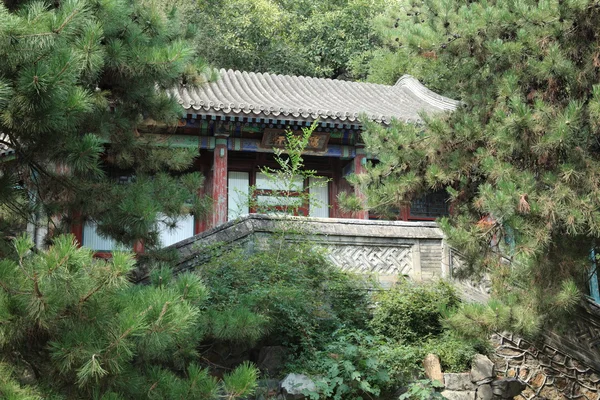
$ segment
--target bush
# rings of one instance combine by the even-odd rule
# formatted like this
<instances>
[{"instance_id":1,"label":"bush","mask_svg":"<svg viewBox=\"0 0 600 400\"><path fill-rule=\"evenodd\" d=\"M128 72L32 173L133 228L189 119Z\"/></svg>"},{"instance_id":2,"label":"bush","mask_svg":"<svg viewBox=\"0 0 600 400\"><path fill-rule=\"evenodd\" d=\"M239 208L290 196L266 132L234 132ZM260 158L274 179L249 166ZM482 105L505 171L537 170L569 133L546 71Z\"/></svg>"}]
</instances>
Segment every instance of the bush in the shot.
<instances>
[{"instance_id":1,"label":"bush","mask_svg":"<svg viewBox=\"0 0 600 400\"><path fill-rule=\"evenodd\" d=\"M425 342L406 344L396 342L385 337L362 330L348 330L342 329L333 334L330 341L320 350L314 353L306 352L288 367L294 371L301 371L315 377L316 392L309 393L312 399L382 398L386 398L398 388L406 385L410 388L405 397L412 399L429 398L426 394L432 395L436 392L429 381L415 381L418 377L423 376L423 360L428 353L439 355L444 372L462 372L469 369L472 357L481 349L476 342L466 341L454 336L449 332L445 332L438 336L432 336Z\"/></svg>"},{"instance_id":2,"label":"bush","mask_svg":"<svg viewBox=\"0 0 600 400\"><path fill-rule=\"evenodd\" d=\"M311 358L302 360L301 364L304 369L314 376L319 376L315 379L316 391L307 393L312 400L322 398L340 400L351 398L356 399L365 397L370 398L379 398L385 392L389 391L397 381L389 372L391 368L384 361L382 355L389 351L389 342L385 338L371 335L364 331L357 330L353 331L341 330L333 334L332 341L327 344L324 349L313 354Z\"/></svg>"},{"instance_id":3,"label":"bush","mask_svg":"<svg viewBox=\"0 0 600 400\"><path fill-rule=\"evenodd\" d=\"M472 358L478 353L488 353L488 349L485 342L471 339L466 339L458 336L451 331L444 331L441 335L434 337L430 337L421 347L421 354L420 361L429 353L436 354L440 359L442 369L446 372L462 372L466 371L470 368Z\"/></svg>"},{"instance_id":4,"label":"bush","mask_svg":"<svg viewBox=\"0 0 600 400\"><path fill-rule=\"evenodd\" d=\"M322 253L308 245L294 243L294 245L252 253L240 248L223 253L197 269L212 292L208 307L214 311L215 318L208 321L214 337L218 339L223 324L219 319L223 309L243 309L258 316L252 319L249 315L247 320L257 325L248 331L254 332L254 339L263 338L272 345L284 345L294 348L314 349L329 339L332 332L343 326L362 327L368 322L369 316L368 308L369 298L367 287L363 279L343 272L329 262ZM261 330L262 334L256 335L257 330Z\"/></svg>"},{"instance_id":5,"label":"bush","mask_svg":"<svg viewBox=\"0 0 600 400\"><path fill-rule=\"evenodd\" d=\"M460 303L452 287L445 281L424 283L404 282L391 290L381 292L376 298L377 304L373 311L373 319L361 329L341 329L333 333L330 339L316 351L304 351L287 367L294 372L301 371L315 377L316 391L309 395L314 399L386 398L398 388L409 384L423 375L423 360L427 354L434 353L440 357L443 369L448 372L462 372L469 368L472 357L478 352L486 352L479 342L461 338L444 328L444 315ZM429 382L420 381L411 386L405 397L411 399L428 398L436 392Z\"/></svg>"},{"instance_id":6,"label":"bush","mask_svg":"<svg viewBox=\"0 0 600 400\"><path fill-rule=\"evenodd\" d=\"M398 400L432 400L436 399L443 400L444 398L437 390L443 389L444 385L436 381L432 381L427 379L422 379L411 383L408 387L406 392L401 395Z\"/></svg>"},{"instance_id":7,"label":"bush","mask_svg":"<svg viewBox=\"0 0 600 400\"><path fill-rule=\"evenodd\" d=\"M409 281L403 281L389 291L381 292L376 299L377 305L374 311L371 326L375 333L391 338L401 342L412 343L423 341L430 337L441 334L443 330L442 323L442 312L446 309L456 307L460 301L450 283L440 280L432 283L417 283Z\"/></svg>"}]
</instances>

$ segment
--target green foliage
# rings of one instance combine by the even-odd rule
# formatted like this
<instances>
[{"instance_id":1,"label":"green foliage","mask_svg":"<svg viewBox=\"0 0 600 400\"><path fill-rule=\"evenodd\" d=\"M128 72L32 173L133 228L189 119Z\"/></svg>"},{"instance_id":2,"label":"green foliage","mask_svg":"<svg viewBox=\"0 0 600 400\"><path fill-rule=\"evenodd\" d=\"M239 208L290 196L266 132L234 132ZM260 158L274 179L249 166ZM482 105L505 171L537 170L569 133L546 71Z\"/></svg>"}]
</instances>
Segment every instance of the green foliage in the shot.
<instances>
[{"instance_id":1,"label":"green foliage","mask_svg":"<svg viewBox=\"0 0 600 400\"><path fill-rule=\"evenodd\" d=\"M471 276L490 274L493 284L493 294L511 318L500 318L508 323L504 328L532 335L563 317L570 317L587 282L588 253L600 237L598 143L599 77L597 43L592 33L600 21L600 11L592 1L523 1L461 2L441 0L427 0L421 3L399 1L377 23L384 46L370 65L372 80L393 84L402 73L413 74L430 88L461 101L461 106L450 115L424 116L420 126L396 123L388 129L368 123L364 139L370 152L377 155L379 160L359 182L367 193L372 208L392 208L406 204L431 190L445 190L450 196L453 214L440 222L450 242L462 255L465 263L461 273ZM526 318L518 317L524 309Z\"/></svg>"},{"instance_id":2,"label":"green foliage","mask_svg":"<svg viewBox=\"0 0 600 400\"><path fill-rule=\"evenodd\" d=\"M490 300L487 304L470 303L461 305L457 312L450 314L446 322L453 329L458 332L467 337L480 338L485 337L494 332L509 329L514 332L518 332L527 338L534 339L539 333L543 326L542 316L534 309L525 307L519 300L516 294L512 296L508 296L502 301L494 299ZM522 293L523 297L527 294Z\"/></svg>"},{"instance_id":3,"label":"green foliage","mask_svg":"<svg viewBox=\"0 0 600 400\"><path fill-rule=\"evenodd\" d=\"M198 366L198 346L204 338L202 320L208 291L198 276L186 272L175 277L164 267L154 274L152 285L131 285L127 278L133 269L134 259L130 254L116 252L110 261L93 260L91 251L76 246L72 236L58 236L48 251L34 254L30 250L32 243L27 237L15 239L16 258L0 260L0 346L5 364L1 364L0 392L12 398L24 399L35 398L34 391L19 385L9 376L18 377L17 367L24 365L31 369L36 390L42 395L62 394L70 398L149 398L172 399L189 398L216 399L224 392L230 399L247 396L254 389L257 371L246 363L219 382Z\"/></svg>"},{"instance_id":4,"label":"green foliage","mask_svg":"<svg viewBox=\"0 0 600 400\"><path fill-rule=\"evenodd\" d=\"M432 337L427 340L409 344L400 342L363 330L352 330L342 329L334 333L329 341L320 351L298 358L292 366L293 369L300 368L315 377L316 391L310 394L311 398L340 399L365 397L384 398L401 386L408 384L410 396L418 396L434 389L427 381L414 380L423 374L422 362L426 355L432 353L440 357L445 372L463 372L469 369L472 358L479 351L483 350L479 343L462 339L448 332Z\"/></svg>"},{"instance_id":5,"label":"green foliage","mask_svg":"<svg viewBox=\"0 0 600 400\"><path fill-rule=\"evenodd\" d=\"M380 292L376 299L377 306L374 310L371 325L376 333L403 342L414 343L442 333L442 310L456 307L459 301L454 289L449 283L440 280L432 284L420 284L408 281L402 281L390 290Z\"/></svg>"},{"instance_id":6,"label":"green foliage","mask_svg":"<svg viewBox=\"0 0 600 400\"><path fill-rule=\"evenodd\" d=\"M310 366L320 377L315 380L316 392L307 393L311 399L327 398L337 400L350 399L360 399L364 396L371 398L378 398L385 391L393 388L394 383L388 372L387 365L382 363L379 354L386 344L384 338L368 335L361 331L348 331L340 330L333 335L332 341L325 346L324 350L315 355L315 359Z\"/></svg>"},{"instance_id":7,"label":"green foliage","mask_svg":"<svg viewBox=\"0 0 600 400\"><path fill-rule=\"evenodd\" d=\"M197 31L175 9L167 12L155 1L95 0L71 0L52 3L16 0L0 3L0 37L4 44L0 50L0 129L3 145L15 149L13 161L0 163L1 196L3 206L27 219L36 214L35 223L43 222L46 217L63 216L62 221L67 224L81 217L98 222L101 232L128 244L143 238L150 247L157 242L157 219L162 215L171 223L181 215L191 212L199 214L203 208L200 201L185 204L195 196L203 180L186 173L198 151L157 146L145 133L154 126L173 127L181 116L180 106L166 92L179 84L196 85L210 76L199 56ZM119 185L116 181L127 176L131 184Z\"/></svg>"},{"instance_id":8,"label":"green foliage","mask_svg":"<svg viewBox=\"0 0 600 400\"><path fill-rule=\"evenodd\" d=\"M223 377L224 389L230 398L245 396L252 393L256 387L257 369L248 362L244 362L240 366L230 373L227 374Z\"/></svg>"},{"instance_id":9,"label":"green foliage","mask_svg":"<svg viewBox=\"0 0 600 400\"><path fill-rule=\"evenodd\" d=\"M337 196L337 200L340 206L341 211L348 213L352 213L357 212L363 210L365 205L363 200L353 193L345 192L340 192Z\"/></svg>"},{"instance_id":10,"label":"green foliage","mask_svg":"<svg viewBox=\"0 0 600 400\"><path fill-rule=\"evenodd\" d=\"M318 207L322 205L315 197L311 189L327 185L328 180L317 175L317 171L305 169L304 164L303 153L308 146L311 136L319 124L316 120L309 128L301 127L301 133L295 133L290 130L285 131L285 148L274 148L274 159L278 166L277 168L261 167L260 172L264 174L268 182L270 193L261 193L254 187L249 188L251 193L248 199L249 207L259 213L274 213L286 216L293 215L302 215L302 209L309 205L309 207ZM286 225L296 231L301 224L297 220Z\"/></svg>"},{"instance_id":11,"label":"green foliage","mask_svg":"<svg viewBox=\"0 0 600 400\"><path fill-rule=\"evenodd\" d=\"M462 338L444 327L445 316L459 304L453 289L448 283L441 281L436 283L420 284L406 282L393 289L379 293L373 310L373 320L361 329L349 324L330 335L330 339L322 343L317 351L301 353L291 365L291 369L305 371L315 377L316 391L310 394L313 399L386 398L399 387L410 383L423 374L423 360L430 352L439 356L444 370L448 372L462 372L468 369L474 355L488 350L482 341ZM432 383L418 380L405 395L417 398L433 391Z\"/></svg>"},{"instance_id":12,"label":"green foliage","mask_svg":"<svg viewBox=\"0 0 600 400\"><path fill-rule=\"evenodd\" d=\"M0 393L5 400L41 400L42 396L33 389L25 386L21 386L18 381L14 379L15 373L14 369L4 363L0 363Z\"/></svg>"},{"instance_id":13,"label":"green foliage","mask_svg":"<svg viewBox=\"0 0 600 400\"><path fill-rule=\"evenodd\" d=\"M197 13L193 18L205 35L207 41L201 53L214 66L251 71L333 78L339 77L347 78L355 72L363 71L365 60L370 58L370 50L377 41L371 23L372 17L385 8L385 2L380 0L360 0L326 1L304 0L300 1L278 0L210 0L197 5ZM357 67L351 69L349 62L356 59Z\"/></svg>"},{"instance_id":14,"label":"green foliage","mask_svg":"<svg viewBox=\"0 0 600 400\"><path fill-rule=\"evenodd\" d=\"M486 346L487 340L478 340L478 338L470 339L458 335L455 330L446 330L439 335L428 339L420 345L420 360L422 361L426 355L431 353L437 355L440 359L443 371L448 372L464 372L469 370L473 357L478 353L488 353L490 349Z\"/></svg>"},{"instance_id":15,"label":"green foliage","mask_svg":"<svg viewBox=\"0 0 600 400\"><path fill-rule=\"evenodd\" d=\"M399 400L421 400L442 399L444 398L437 390L443 389L444 386L440 382L425 379L419 380L413 382L408 386L408 390L399 397Z\"/></svg>"},{"instance_id":16,"label":"green foliage","mask_svg":"<svg viewBox=\"0 0 600 400\"><path fill-rule=\"evenodd\" d=\"M232 328L228 320L236 321L235 332L246 332L242 337L247 346L266 336L267 343L283 344L293 348L309 350L328 340L331 333L344 324L363 326L367 320L369 299L365 281L342 272L327 261L322 253L308 245L297 243L280 245L279 241L273 241L268 248L252 253L239 249L228 251L199 267L198 272L211 290L208 325L213 337L227 340ZM238 314L234 319L231 313Z\"/></svg>"}]
</instances>

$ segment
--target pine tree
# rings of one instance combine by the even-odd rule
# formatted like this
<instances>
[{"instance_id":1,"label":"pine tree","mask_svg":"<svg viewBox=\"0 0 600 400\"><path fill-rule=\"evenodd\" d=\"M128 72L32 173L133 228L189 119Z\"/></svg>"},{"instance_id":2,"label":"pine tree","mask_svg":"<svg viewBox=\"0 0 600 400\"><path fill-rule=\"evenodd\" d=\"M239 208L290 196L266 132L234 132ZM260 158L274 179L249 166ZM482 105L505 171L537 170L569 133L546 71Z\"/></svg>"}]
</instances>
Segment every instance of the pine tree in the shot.
<instances>
[{"instance_id":1,"label":"pine tree","mask_svg":"<svg viewBox=\"0 0 600 400\"><path fill-rule=\"evenodd\" d=\"M208 293L199 276L189 272L173 277L166 274L149 285L131 285L127 278L134 265L134 259L130 254L115 252L110 261L92 259L92 251L76 246L71 235L55 237L54 244L45 252L33 253L30 249L33 244L27 237L15 239L16 258L0 260L0 397L14 399L64 398L83 399L192 399L207 400L220 398L233 399L251 394L255 385L257 370L245 362L219 381L198 365L198 346L207 331L201 322Z\"/></svg>"},{"instance_id":2,"label":"pine tree","mask_svg":"<svg viewBox=\"0 0 600 400\"><path fill-rule=\"evenodd\" d=\"M129 245L141 238L150 246L157 243L157 219L160 215L171 225L180 215L190 212L201 213L202 204L195 194L202 183L201 175L188 172L198 151L158 146L139 132L142 127L176 127L182 109L168 95L168 90L179 84L197 85L210 75L198 55L201 44L193 26L188 25L175 8L167 10L153 1L99 0L68 0L54 2L7 0L0 7L0 143L15 150L15 160L0 163L0 197L2 206L27 219L33 215L44 216L57 225L59 220L65 225L87 218L98 222L100 231ZM126 177L129 183L117 184L118 177ZM55 226L56 233L65 227Z\"/></svg>"},{"instance_id":3,"label":"pine tree","mask_svg":"<svg viewBox=\"0 0 600 400\"><path fill-rule=\"evenodd\" d=\"M461 252L466 264L461 272L476 277L488 272L493 278L493 292L497 300L485 312L466 312L463 321L476 320L489 329L507 328L535 335L545 323L572 310L588 282L590 263L588 257L600 237L600 55L597 28L600 24L600 4L592 0L484 1L425 0L404 2L381 20L388 47L380 50L371 67L371 79L392 84L402 73L413 74L430 88L461 101L462 105L453 114L425 117L422 125L395 123L389 130L369 123L364 137L369 149L379 160L359 182L368 192L371 207L380 210L405 205L429 191L446 190L453 211L440 222L451 244Z\"/></svg>"}]
</instances>

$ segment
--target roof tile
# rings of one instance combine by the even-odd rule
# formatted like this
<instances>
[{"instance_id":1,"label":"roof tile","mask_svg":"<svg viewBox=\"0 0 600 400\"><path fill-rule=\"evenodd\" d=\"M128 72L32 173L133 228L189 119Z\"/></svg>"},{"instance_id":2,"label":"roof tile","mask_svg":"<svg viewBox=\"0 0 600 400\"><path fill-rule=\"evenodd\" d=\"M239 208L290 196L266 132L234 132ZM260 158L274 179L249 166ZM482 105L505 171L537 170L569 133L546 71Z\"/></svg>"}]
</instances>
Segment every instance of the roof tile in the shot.
<instances>
[{"instance_id":1,"label":"roof tile","mask_svg":"<svg viewBox=\"0 0 600 400\"><path fill-rule=\"evenodd\" d=\"M409 75L402 76L394 86L307 77L236 71L220 69L219 74L220 78L215 81L206 83L196 88L181 87L171 92L178 102L187 110L203 111L214 115L284 116L291 119L314 120L318 119L324 122L359 122L359 115L364 113L373 121L388 124L394 119L410 122L421 121L420 113L435 113L454 110L458 106L459 102L433 92Z\"/></svg>"}]
</instances>

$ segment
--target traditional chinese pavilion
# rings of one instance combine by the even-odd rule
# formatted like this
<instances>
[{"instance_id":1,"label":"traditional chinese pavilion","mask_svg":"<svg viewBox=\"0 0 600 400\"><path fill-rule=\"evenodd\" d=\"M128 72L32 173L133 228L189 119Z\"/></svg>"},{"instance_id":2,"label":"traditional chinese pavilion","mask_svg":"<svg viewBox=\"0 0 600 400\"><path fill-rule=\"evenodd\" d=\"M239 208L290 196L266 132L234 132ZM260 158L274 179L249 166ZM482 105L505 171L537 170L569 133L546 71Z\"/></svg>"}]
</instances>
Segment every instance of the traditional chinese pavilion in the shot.
<instances>
[{"instance_id":1,"label":"traditional chinese pavilion","mask_svg":"<svg viewBox=\"0 0 600 400\"><path fill-rule=\"evenodd\" d=\"M317 204L309 204L303 212L307 216L330 218L347 218L370 219L368 211L347 216L340 210L336 202L338 192L354 190L345 179L350 173L362 173L367 158L361 139L361 125L359 115L385 125L396 119L408 122L419 122L421 113L439 113L455 109L458 102L432 92L411 76L404 76L393 86L297 76L289 76L226 70L221 70L219 79L194 89L182 87L173 90L172 94L182 106L183 117L176 131L151 133L173 145L197 148L199 156L195 167L207 177L203 191L215 200L212 215L206 220L183 219L176 230L163 230L162 241L166 246L253 211L242 198L246 196L251 187L266 191L271 189L269 181L259 169L264 166L275 166L272 149L284 145L284 132L288 129L294 131L318 121L318 126L311 138L304 157L306 168L316 170L319 175L330 179L326 185L317 187L311 195L320 200ZM398 219L413 220L431 220L447 211L444 198L430 196L398 214ZM112 249L114 244L96 234L94 226L88 223L83 229L81 241L84 245L99 251Z\"/></svg>"}]
</instances>

